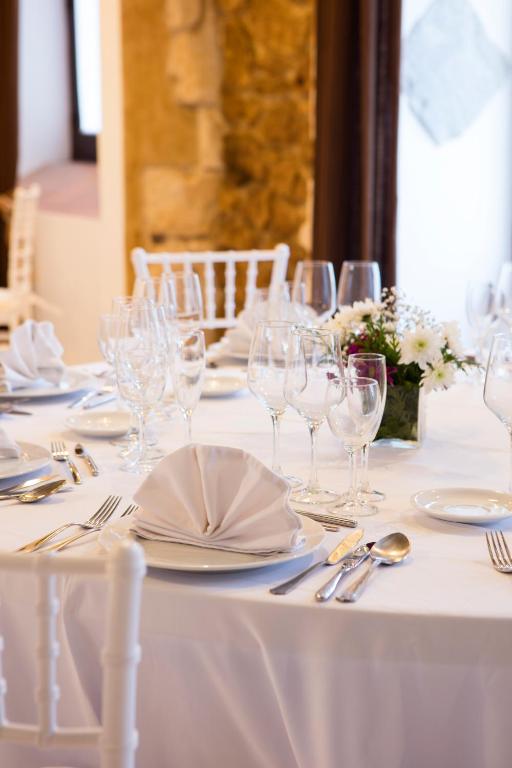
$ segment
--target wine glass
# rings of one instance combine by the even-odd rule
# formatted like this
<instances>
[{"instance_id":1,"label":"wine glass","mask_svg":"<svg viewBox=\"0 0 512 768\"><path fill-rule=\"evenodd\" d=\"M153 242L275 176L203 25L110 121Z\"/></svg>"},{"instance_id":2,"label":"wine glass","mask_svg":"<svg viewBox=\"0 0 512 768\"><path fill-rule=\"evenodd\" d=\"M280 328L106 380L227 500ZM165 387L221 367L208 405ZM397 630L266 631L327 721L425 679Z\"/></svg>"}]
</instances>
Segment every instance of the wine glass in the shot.
<instances>
[{"instance_id":1,"label":"wine glass","mask_svg":"<svg viewBox=\"0 0 512 768\"><path fill-rule=\"evenodd\" d=\"M349 457L349 470L350 474L349 489L346 495L346 500L342 506L342 511L353 516L369 516L376 512L375 506L366 504L357 491L357 478L356 455L371 439L378 429L382 415L380 391L377 381L366 377L341 377L332 378L328 384L326 399L328 407L327 419L332 433L340 439Z\"/></svg>"},{"instance_id":2,"label":"wine glass","mask_svg":"<svg viewBox=\"0 0 512 768\"><path fill-rule=\"evenodd\" d=\"M381 294L381 282L380 269L378 263L374 261L343 261L338 288L338 306L350 305L357 301L363 301L366 299L370 299L374 301L379 301Z\"/></svg>"},{"instance_id":3,"label":"wine glass","mask_svg":"<svg viewBox=\"0 0 512 768\"><path fill-rule=\"evenodd\" d=\"M163 307L165 319L172 324L176 319L176 292L175 281L172 275L167 273L163 273L157 277L151 277L137 278L134 285L133 298L146 298L155 302L155 305Z\"/></svg>"},{"instance_id":4,"label":"wine glass","mask_svg":"<svg viewBox=\"0 0 512 768\"><path fill-rule=\"evenodd\" d=\"M332 491L321 488L318 481L316 461L316 441L318 430L325 420L328 408L326 395L329 378L341 375L342 367L339 336L335 332L320 329L294 328L291 334L286 362L285 385L285 397L288 403L305 419L310 433L311 443L311 464L310 475L307 486L303 489L293 492L292 499L303 504L325 504L339 500L339 495Z\"/></svg>"},{"instance_id":5,"label":"wine glass","mask_svg":"<svg viewBox=\"0 0 512 768\"><path fill-rule=\"evenodd\" d=\"M121 397L126 402L137 418L138 430L138 442L135 450L130 452L122 469L137 473L148 472L161 457L161 452L149 447L146 438L146 422L149 413L162 398L166 381L168 354L168 347L164 323L161 313L151 300L135 299L130 304L120 308L119 327L115 350L115 360L118 386Z\"/></svg>"},{"instance_id":6,"label":"wine glass","mask_svg":"<svg viewBox=\"0 0 512 768\"><path fill-rule=\"evenodd\" d=\"M291 299L294 304L300 306L303 310L303 316L302 321L304 325L315 326L320 326L333 314L336 307L336 290L333 263L326 261L298 261L294 273Z\"/></svg>"},{"instance_id":7,"label":"wine glass","mask_svg":"<svg viewBox=\"0 0 512 768\"><path fill-rule=\"evenodd\" d=\"M119 315L106 313L100 315L97 338L100 351L109 368L109 372L107 378L110 385L114 385L115 379L115 348L116 340L119 334Z\"/></svg>"},{"instance_id":8,"label":"wine glass","mask_svg":"<svg viewBox=\"0 0 512 768\"><path fill-rule=\"evenodd\" d=\"M279 454L280 420L286 410L288 404L285 397L285 384L286 360L292 331L294 327L292 323L280 321L259 321L252 337L248 363L248 384L251 391L270 413L273 427L273 440L272 471L285 478L291 487L297 487L302 485L300 478L284 475L280 462Z\"/></svg>"},{"instance_id":9,"label":"wine glass","mask_svg":"<svg viewBox=\"0 0 512 768\"><path fill-rule=\"evenodd\" d=\"M484 388L484 401L486 405L498 418L505 425L512 442L512 337L504 334L499 334L494 336L487 365ZM512 492L512 463L509 481L509 491ZM512 443L511 445L511 462L512 460Z\"/></svg>"},{"instance_id":10,"label":"wine glass","mask_svg":"<svg viewBox=\"0 0 512 768\"><path fill-rule=\"evenodd\" d=\"M486 356L485 351L490 335L498 320L497 312L498 308L497 303L498 298L496 287L490 281L470 281L467 286L466 297L466 313L475 345L475 358L481 363Z\"/></svg>"},{"instance_id":11,"label":"wine glass","mask_svg":"<svg viewBox=\"0 0 512 768\"><path fill-rule=\"evenodd\" d=\"M203 303L201 287L199 277L196 272L186 271L175 271L171 273L174 286L174 296L176 311L176 321L178 326L181 331L193 331L199 329L203 320Z\"/></svg>"},{"instance_id":12,"label":"wine glass","mask_svg":"<svg viewBox=\"0 0 512 768\"><path fill-rule=\"evenodd\" d=\"M387 390L387 378L386 359L384 355L377 353L353 353L348 356L347 369L349 377L364 377L376 380L379 386L382 414L385 406ZM371 435L370 440L361 449L361 479L359 487L359 494L366 502L375 501L381 501L385 500L385 494L380 491L371 489L368 478L368 468L370 445L377 433L380 419L375 434Z\"/></svg>"},{"instance_id":13,"label":"wine glass","mask_svg":"<svg viewBox=\"0 0 512 768\"><path fill-rule=\"evenodd\" d=\"M199 401L201 395L203 384L206 361L205 354L205 338L202 330L194 331L180 331L175 334L172 341L173 347L171 362L171 369L174 393L176 401L187 423L188 437L190 443L192 439L192 415Z\"/></svg>"}]
</instances>

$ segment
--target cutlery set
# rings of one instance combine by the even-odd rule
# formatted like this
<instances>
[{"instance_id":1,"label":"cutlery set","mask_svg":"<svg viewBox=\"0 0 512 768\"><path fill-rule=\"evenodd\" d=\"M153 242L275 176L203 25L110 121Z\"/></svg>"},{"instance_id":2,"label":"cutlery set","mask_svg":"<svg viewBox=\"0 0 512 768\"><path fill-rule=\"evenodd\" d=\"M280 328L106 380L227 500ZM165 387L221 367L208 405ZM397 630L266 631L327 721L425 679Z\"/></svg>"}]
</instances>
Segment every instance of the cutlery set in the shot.
<instances>
[{"instance_id":1,"label":"cutlery set","mask_svg":"<svg viewBox=\"0 0 512 768\"><path fill-rule=\"evenodd\" d=\"M315 594L315 599L319 602L325 602L335 595L338 602L355 602L362 593L371 575L377 566L381 564L394 564L403 561L410 552L410 542L404 534L400 533L389 534L376 542L369 542L365 545L358 546L363 534L363 529L358 529L346 536L324 560L318 561L288 580L270 589L270 593L274 595L283 595L289 592L315 571L326 566L339 566L334 574ZM344 577L362 565L369 558L370 564L357 579L338 592L339 586Z\"/></svg>"}]
</instances>

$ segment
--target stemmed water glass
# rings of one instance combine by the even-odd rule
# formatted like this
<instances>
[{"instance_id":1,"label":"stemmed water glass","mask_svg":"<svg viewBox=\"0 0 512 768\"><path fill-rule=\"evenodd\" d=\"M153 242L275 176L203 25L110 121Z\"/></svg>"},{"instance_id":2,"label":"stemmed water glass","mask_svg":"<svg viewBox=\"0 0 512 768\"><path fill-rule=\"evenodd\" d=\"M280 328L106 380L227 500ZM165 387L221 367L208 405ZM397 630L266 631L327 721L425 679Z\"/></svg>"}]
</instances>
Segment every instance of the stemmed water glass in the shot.
<instances>
[{"instance_id":1,"label":"stemmed water glass","mask_svg":"<svg viewBox=\"0 0 512 768\"><path fill-rule=\"evenodd\" d=\"M377 381L380 390L381 410L383 414L387 392L387 378L386 359L384 355L377 353L362 353L349 354L347 364L347 372L350 377L366 377ZM385 494L380 491L371 489L368 478L368 470L370 443L375 439L380 423L380 419L374 434L370 435L369 441L361 448L361 477L358 491L361 498L367 502L385 500Z\"/></svg>"},{"instance_id":2,"label":"stemmed water glass","mask_svg":"<svg viewBox=\"0 0 512 768\"><path fill-rule=\"evenodd\" d=\"M115 350L115 359L118 387L121 396L136 416L138 427L138 442L135 450L130 452L122 469L138 473L150 471L162 453L149 446L146 439L146 422L148 415L161 399L165 388L168 356L168 344L163 320L160 312L153 302L142 299L136 299L119 309L119 327Z\"/></svg>"},{"instance_id":3,"label":"stemmed water glass","mask_svg":"<svg viewBox=\"0 0 512 768\"><path fill-rule=\"evenodd\" d=\"M350 305L357 301L363 301L368 298L374 301L379 301L381 294L381 282L380 269L378 263L374 261L369 261L356 260L352 261L343 261L338 288L338 306Z\"/></svg>"},{"instance_id":4,"label":"stemmed water glass","mask_svg":"<svg viewBox=\"0 0 512 768\"><path fill-rule=\"evenodd\" d=\"M193 331L199 329L203 320L203 301L201 287L199 277L196 272L188 271L172 271L172 278L174 285L174 296L176 311L176 321L178 326L181 331Z\"/></svg>"},{"instance_id":5,"label":"stemmed water glass","mask_svg":"<svg viewBox=\"0 0 512 768\"><path fill-rule=\"evenodd\" d=\"M304 489L293 492L292 499L303 504L328 504L339 500L339 494L319 487L316 462L316 441L318 430L326 418L328 407L326 396L329 379L341 375L342 367L339 335L328 330L316 329L294 328L291 334L286 364L285 385L285 397L288 403L305 419L310 433L311 443L311 465L309 481Z\"/></svg>"},{"instance_id":6,"label":"stemmed water glass","mask_svg":"<svg viewBox=\"0 0 512 768\"><path fill-rule=\"evenodd\" d=\"M190 443L192 439L192 415L199 401L202 391L206 361L204 333L200 330L179 332L175 333L172 339L171 369L174 393L176 401L187 423L188 437Z\"/></svg>"},{"instance_id":7,"label":"stemmed water glass","mask_svg":"<svg viewBox=\"0 0 512 768\"><path fill-rule=\"evenodd\" d=\"M336 307L336 290L333 264L330 261L298 261L295 269L292 290L292 303L303 308L302 325L320 326L333 314Z\"/></svg>"},{"instance_id":8,"label":"stemmed water glass","mask_svg":"<svg viewBox=\"0 0 512 768\"><path fill-rule=\"evenodd\" d=\"M279 440L280 436L280 420L286 410L288 404L285 397L285 384L286 362L293 324L288 322L275 320L258 322L252 338L248 363L248 384L251 391L270 413L273 427L273 442L272 469L275 473L284 477L292 487L302 486L302 480L284 474L280 462Z\"/></svg>"},{"instance_id":9,"label":"stemmed water glass","mask_svg":"<svg viewBox=\"0 0 512 768\"><path fill-rule=\"evenodd\" d=\"M484 401L487 407L494 413L507 429L511 440L511 469L509 479L509 491L512 492L512 370L512 337L504 334L494 336L489 356L486 372L484 388Z\"/></svg>"},{"instance_id":10,"label":"stemmed water glass","mask_svg":"<svg viewBox=\"0 0 512 768\"><path fill-rule=\"evenodd\" d=\"M342 511L353 516L368 516L374 514L376 510L375 506L366 504L357 491L357 478L356 455L377 431L382 415L380 392L378 384L375 380L365 377L353 377L347 376L334 378L329 381L326 399L328 410L327 419L332 432L340 440L348 454L350 475L349 488Z\"/></svg>"},{"instance_id":11,"label":"stemmed water glass","mask_svg":"<svg viewBox=\"0 0 512 768\"><path fill-rule=\"evenodd\" d=\"M485 349L492 330L496 325L498 320L498 299L496 287L490 281L470 281L467 286L466 297L466 313L475 345L475 358L481 363L485 356Z\"/></svg>"}]
</instances>

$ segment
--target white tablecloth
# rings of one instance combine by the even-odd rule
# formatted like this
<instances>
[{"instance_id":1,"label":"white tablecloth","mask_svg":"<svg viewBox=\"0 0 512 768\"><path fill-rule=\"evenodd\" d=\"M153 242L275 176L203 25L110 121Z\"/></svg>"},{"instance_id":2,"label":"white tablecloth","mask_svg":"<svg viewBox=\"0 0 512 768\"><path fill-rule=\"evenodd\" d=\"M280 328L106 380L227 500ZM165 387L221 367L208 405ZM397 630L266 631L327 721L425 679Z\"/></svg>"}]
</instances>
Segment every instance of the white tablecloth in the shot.
<instances>
[{"instance_id":1,"label":"white tablecloth","mask_svg":"<svg viewBox=\"0 0 512 768\"><path fill-rule=\"evenodd\" d=\"M419 489L443 486L508 487L509 447L505 430L483 405L480 388L463 384L427 398L427 438L419 450L404 451L376 446L371 453L371 480L388 495L377 516L363 520L366 541L397 529L405 532L412 541L412 555L403 565L380 569L357 605L315 604L313 594L329 573L319 572L287 596L271 597L267 588L298 571L297 562L250 572L213 575L150 571L144 587L141 638L143 654L138 687L139 766L146 768L371 768L511 767L512 739L508 706L512 689L512 578L494 572L488 560L482 528L433 520L411 506L410 495ZM99 674L93 659L102 637L101 593L96 586L73 580L66 583L62 649L62 724L80 716L93 721L99 705ZM116 450L108 441L84 440L103 469L99 478L87 477L83 486L30 507L3 501L0 513L0 547L10 549L66 520L87 518L108 493L123 493L126 505L141 479L119 471ZM235 398L202 401L193 417L195 440L242 447L269 463L271 447L271 419L249 393ZM0 582L1 614L8 645L4 660L10 683L12 718L32 713L30 647L34 617L27 583ZM2 424L13 437L47 445L52 438L64 438L70 446L77 438L64 427L65 401L29 405L34 417L2 417ZM296 415L288 414L283 423L282 453L285 470L305 475L309 456L307 428ZM319 437L320 478L325 485L343 491L347 482L346 460L325 426ZM30 768L49 763L95 766L93 753L44 757L28 748L12 748L0 745L0 765ZM162 445L170 450L181 445L185 434L180 421L161 426ZM341 534L327 534L324 550L331 549Z\"/></svg>"}]
</instances>

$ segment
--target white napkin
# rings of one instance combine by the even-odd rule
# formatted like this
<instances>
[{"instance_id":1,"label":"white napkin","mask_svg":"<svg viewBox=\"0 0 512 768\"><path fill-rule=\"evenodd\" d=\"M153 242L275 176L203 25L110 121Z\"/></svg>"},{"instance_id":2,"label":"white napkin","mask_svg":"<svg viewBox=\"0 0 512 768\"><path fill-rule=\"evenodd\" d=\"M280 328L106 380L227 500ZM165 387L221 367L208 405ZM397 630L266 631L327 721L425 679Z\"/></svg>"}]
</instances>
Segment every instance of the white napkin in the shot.
<instances>
[{"instance_id":1,"label":"white napkin","mask_svg":"<svg viewBox=\"0 0 512 768\"><path fill-rule=\"evenodd\" d=\"M56 385L63 379L65 372L65 367L62 361L63 348L55 335L53 324L49 322L36 322L32 320L27 320L12 332L9 349L0 353L0 391L10 391L14 389L33 385L37 382L49 382Z\"/></svg>"},{"instance_id":2,"label":"white napkin","mask_svg":"<svg viewBox=\"0 0 512 768\"><path fill-rule=\"evenodd\" d=\"M236 448L190 444L163 459L141 485L134 498L141 509L133 515L132 530L143 538L182 543L225 550L258 554L267 554L293 550L302 546L304 539L300 517L288 507L288 484L248 453Z\"/></svg>"},{"instance_id":3,"label":"white napkin","mask_svg":"<svg viewBox=\"0 0 512 768\"><path fill-rule=\"evenodd\" d=\"M4 430L0 428L0 460L4 459L19 458L21 455L21 450L15 441L10 438Z\"/></svg>"}]
</instances>

